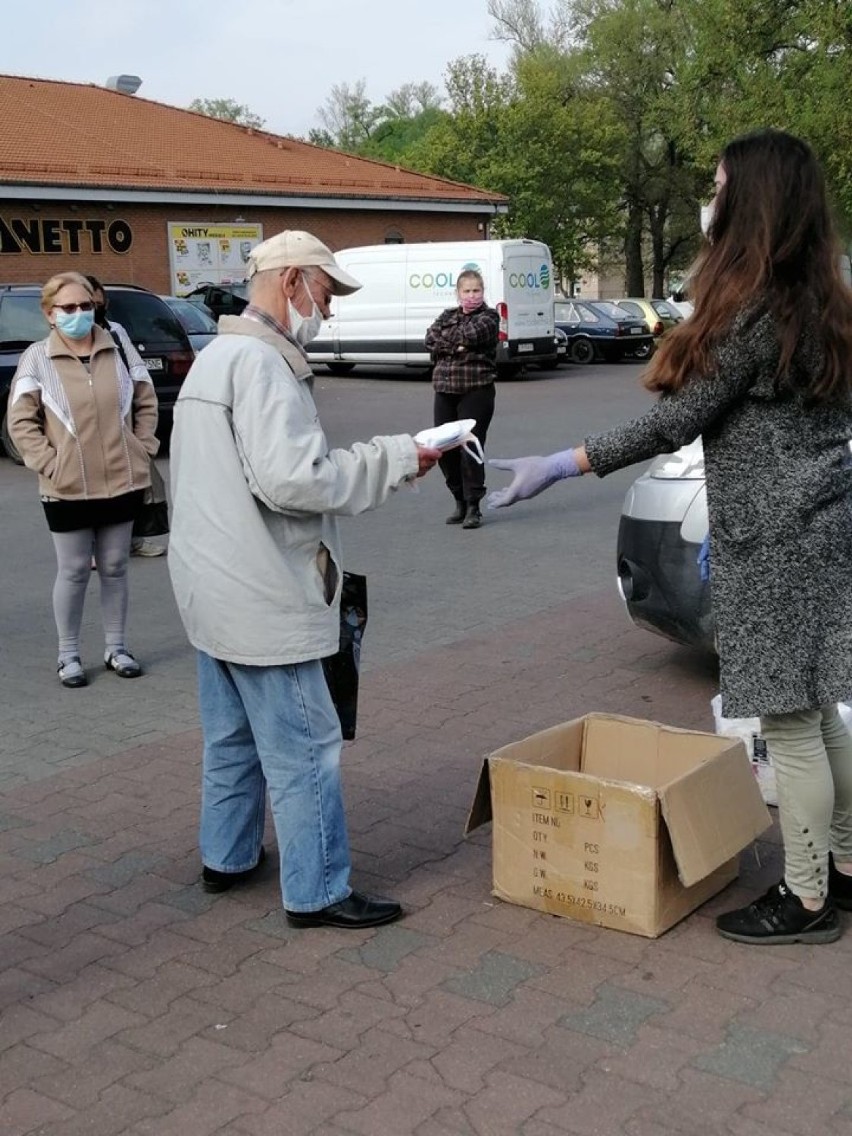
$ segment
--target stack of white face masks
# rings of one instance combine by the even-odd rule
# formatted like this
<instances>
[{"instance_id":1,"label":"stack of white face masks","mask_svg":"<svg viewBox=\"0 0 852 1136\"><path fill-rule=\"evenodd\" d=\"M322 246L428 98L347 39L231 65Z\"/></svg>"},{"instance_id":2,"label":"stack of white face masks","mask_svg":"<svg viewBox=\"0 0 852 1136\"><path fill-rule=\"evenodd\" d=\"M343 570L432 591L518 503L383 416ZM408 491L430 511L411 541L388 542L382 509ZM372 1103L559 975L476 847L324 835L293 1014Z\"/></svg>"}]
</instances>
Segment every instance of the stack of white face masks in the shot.
<instances>
[{"instance_id":1,"label":"stack of white face masks","mask_svg":"<svg viewBox=\"0 0 852 1136\"><path fill-rule=\"evenodd\" d=\"M484 453L478 438L471 432L476 423L476 419L464 419L425 429L414 435L415 442L423 446L444 451L460 446L477 463L484 464Z\"/></svg>"}]
</instances>

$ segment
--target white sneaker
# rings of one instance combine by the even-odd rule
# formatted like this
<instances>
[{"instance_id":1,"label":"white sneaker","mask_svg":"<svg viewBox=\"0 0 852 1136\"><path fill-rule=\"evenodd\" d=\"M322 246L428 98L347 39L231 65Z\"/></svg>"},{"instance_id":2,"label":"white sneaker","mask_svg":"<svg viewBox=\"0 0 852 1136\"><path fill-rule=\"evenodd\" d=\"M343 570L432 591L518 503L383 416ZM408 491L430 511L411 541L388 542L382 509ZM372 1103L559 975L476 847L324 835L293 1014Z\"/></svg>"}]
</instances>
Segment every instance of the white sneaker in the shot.
<instances>
[{"instance_id":1,"label":"white sneaker","mask_svg":"<svg viewBox=\"0 0 852 1136\"><path fill-rule=\"evenodd\" d=\"M131 544L131 555L135 556L152 557L158 557L166 554L166 547L155 543L147 538L139 540L134 540Z\"/></svg>"}]
</instances>

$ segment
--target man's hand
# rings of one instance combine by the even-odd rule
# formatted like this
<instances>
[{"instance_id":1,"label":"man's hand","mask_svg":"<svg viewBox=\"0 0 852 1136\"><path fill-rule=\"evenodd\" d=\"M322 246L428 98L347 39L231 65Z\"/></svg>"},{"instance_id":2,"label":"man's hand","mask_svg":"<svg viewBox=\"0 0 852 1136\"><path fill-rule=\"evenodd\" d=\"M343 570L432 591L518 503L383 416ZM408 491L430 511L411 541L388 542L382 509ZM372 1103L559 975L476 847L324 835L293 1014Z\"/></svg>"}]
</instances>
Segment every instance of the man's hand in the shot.
<instances>
[{"instance_id":1,"label":"man's hand","mask_svg":"<svg viewBox=\"0 0 852 1136\"><path fill-rule=\"evenodd\" d=\"M518 501L534 497L558 481L568 477L581 476L582 471L573 450L567 450L547 456L531 456L514 459L490 459L488 465L514 473L513 479L507 487L489 494L486 503L489 509L506 507Z\"/></svg>"},{"instance_id":2,"label":"man's hand","mask_svg":"<svg viewBox=\"0 0 852 1136\"><path fill-rule=\"evenodd\" d=\"M441 456L441 451L437 449L416 444L418 460L418 471L415 477L419 478L423 476L435 466Z\"/></svg>"}]
</instances>

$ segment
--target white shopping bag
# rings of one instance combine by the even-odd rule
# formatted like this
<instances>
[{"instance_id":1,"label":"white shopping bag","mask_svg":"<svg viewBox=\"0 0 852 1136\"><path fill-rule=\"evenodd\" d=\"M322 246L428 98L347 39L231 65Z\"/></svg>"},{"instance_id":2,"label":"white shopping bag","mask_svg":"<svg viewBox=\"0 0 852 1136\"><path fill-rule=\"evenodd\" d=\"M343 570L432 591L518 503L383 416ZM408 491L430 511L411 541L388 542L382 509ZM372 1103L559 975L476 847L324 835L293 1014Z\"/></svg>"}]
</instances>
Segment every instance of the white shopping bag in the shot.
<instances>
[{"instance_id":1,"label":"white shopping bag","mask_svg":"<svg viewBox=\"0 0 852 1136\"><path fill-rule=\"evenodd\" d=\"M775 775L766 744L760 732L760 722L758 718L729 719L722 716L721 695L717 694L711 701L716 734L735 737L743 741L764 802L771 806L777 806L777 796Z\"/></svg>"}]
</instances>

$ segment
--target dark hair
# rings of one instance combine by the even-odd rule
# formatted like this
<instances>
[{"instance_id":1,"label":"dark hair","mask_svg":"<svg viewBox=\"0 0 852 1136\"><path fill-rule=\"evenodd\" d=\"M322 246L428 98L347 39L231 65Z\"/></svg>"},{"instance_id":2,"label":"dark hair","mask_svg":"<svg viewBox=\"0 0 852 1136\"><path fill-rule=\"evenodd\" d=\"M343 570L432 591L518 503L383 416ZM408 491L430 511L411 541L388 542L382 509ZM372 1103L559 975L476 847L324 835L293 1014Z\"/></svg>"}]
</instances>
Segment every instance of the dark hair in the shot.
<instances>
[{"instance_id":1,"label":"dark hair","mask_svg":"<svg viewBox=\"0 0 852 1136\"><path fill-rule=\"evenodd\" d=\"M100 326L104 328L108 328L108 321L106 315L108 303L103 285L95 275L86 274L85 278L89 283L93 292L101 292L104 298L104 304L102 312L96 306L95 322Z\"/></svg>"},{"instance_id":2,"label":"dark hair","mask_svg":"<svg viewBox=\"0 0 852 1136\"><path fill-rule=\"evenodd\" d=\"M751 311L756 316L768 310L775 318L779 341L778 379L802 389L809 400L822 401L840 397L852 389L852 291L843 281L840 270L840 246L835 233L822 172L808 143L781 130L765 129L738 137L726 146L720 158L727 179L716 195L707 244L688 273L695 314L669 331L649 367L645 383L652 391L678 390L692 373L710 374L714 366L714 349L740 314ZM793 372L793 357L807 326L814 331L823 367L816 373Z\"/></svg>"}]
</instances>

